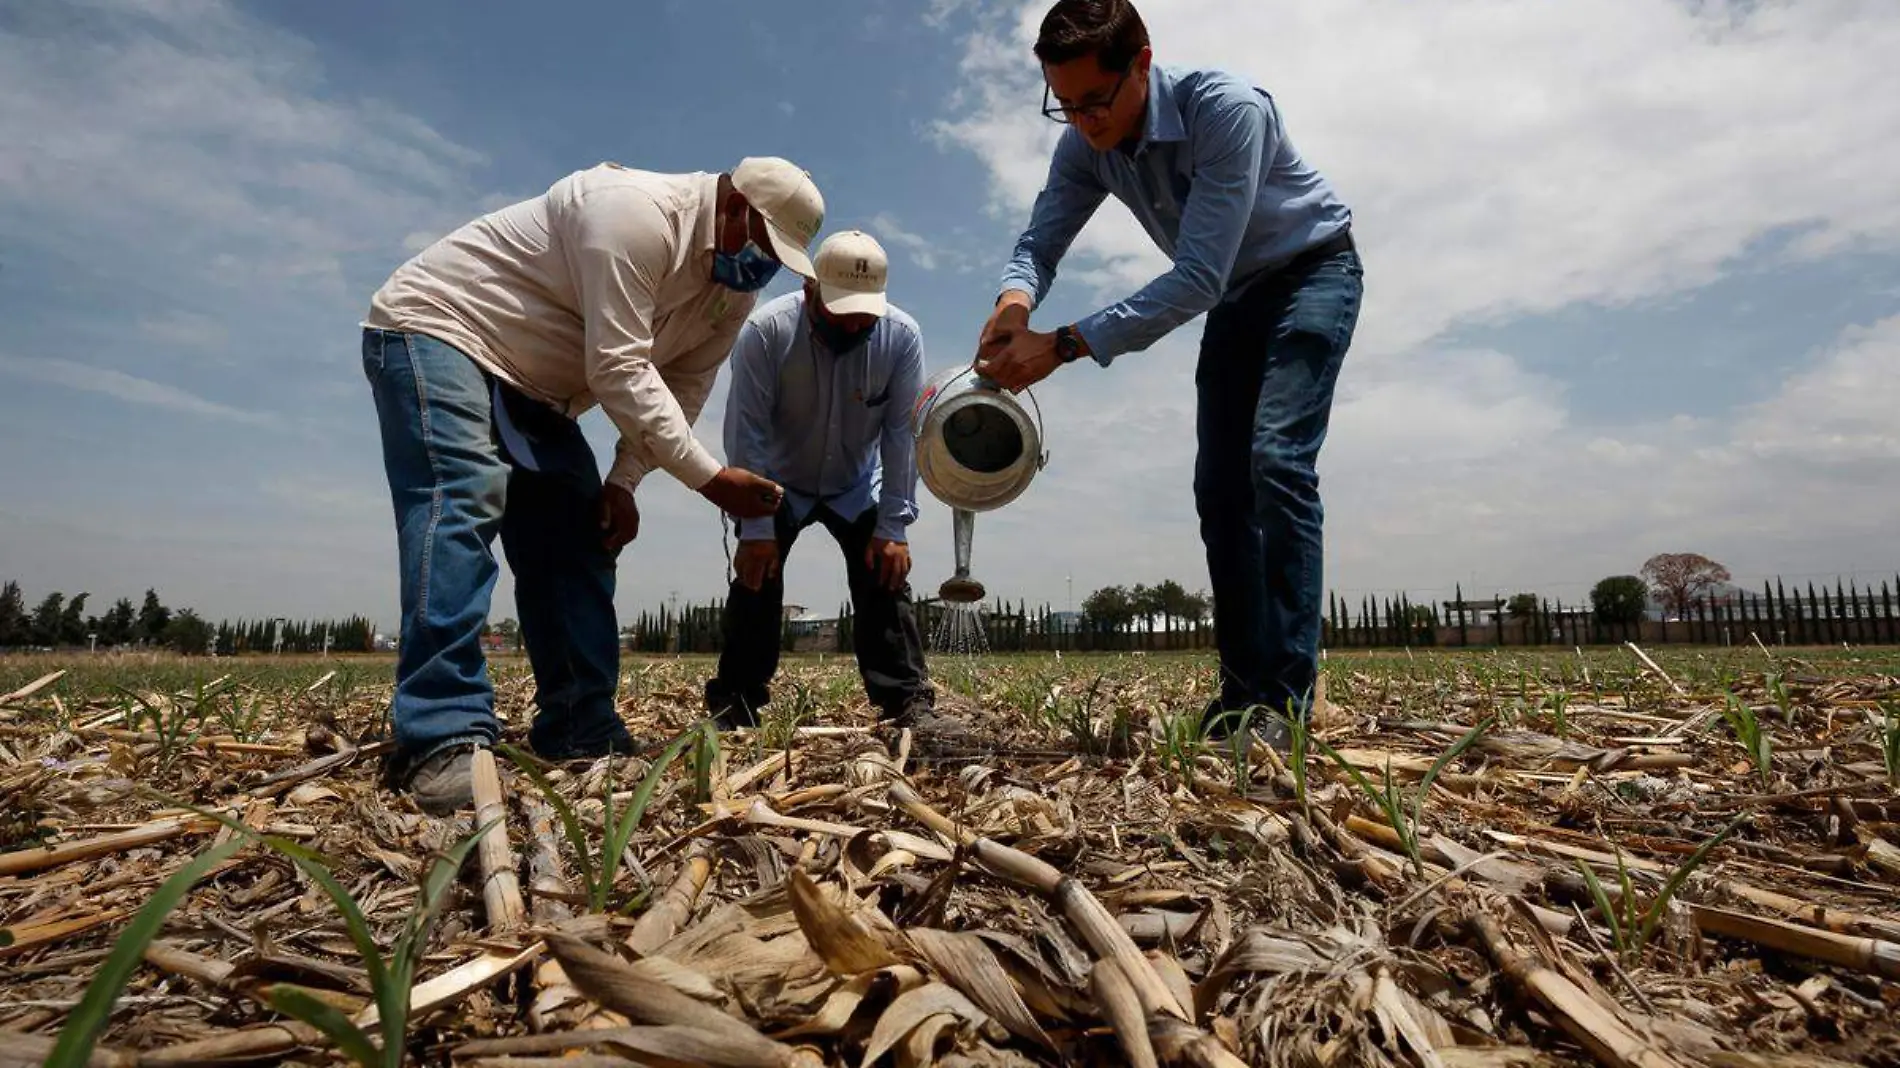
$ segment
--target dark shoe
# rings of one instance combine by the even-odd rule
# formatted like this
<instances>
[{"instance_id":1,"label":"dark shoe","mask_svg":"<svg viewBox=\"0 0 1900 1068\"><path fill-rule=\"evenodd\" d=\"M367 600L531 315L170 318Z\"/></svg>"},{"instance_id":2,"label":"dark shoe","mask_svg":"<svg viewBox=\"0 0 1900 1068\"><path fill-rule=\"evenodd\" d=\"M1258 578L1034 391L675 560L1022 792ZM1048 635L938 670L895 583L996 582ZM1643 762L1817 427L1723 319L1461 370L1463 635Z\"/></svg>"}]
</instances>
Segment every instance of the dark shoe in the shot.
<instances>
[{"instance_id":1,"label":"dark shoe","mask_svg":"<svg viewBox=\"0 0 1900 1068\"><path fill-rule=\"evenodd\" d=\"M408 777L407 787L421 811L435 817L446 817L461 809L473 807L472 782L472 755L476 746L457 746L436 754L419 764Z\"/></svg>"},{"instance_id":2,"label":"dark shoe","mask_svg":"<svg viewBox=\"0 0 1900 1068\"><path fill-rule=\"evenodd\" d=\"M1282 716L1276 716L1266 705L1255 705L1245 709L1225 709L1217 699L1209 702L1203 712L1201 726L1203 738L1214 741L1227 741L1244 722L1253 735L1282 754L1291 754L1291 731Z\"/></svg>"},{"instance_id":3,"label":"dark shoe","mask_svg":"<svg viewBox=\"0 0 1900 1068\"><path fill-rule=\"evenodd\" d=\"M734 692L715 678L707 681L704 690L705 707L719 730L726 731L757 728L760 724L756 710L764 707L770 699L769 688L748 695Z\"/></svg>"},{"instance_id":4,"label":"dark shoe","mask_svg":"<svg viewBox=\"0 0 1900 1068\"><path fill-rule=\"evenodd\" d=\"M710 709L713 721L719 731L731 731L757 728L760 724L756 712L743 702L736 701Z\"/></svg>"},{"instance_id":5,"label":"dark shoe","mask_svg":"<svg viewBox=\"0 0 1900 1068\"><path fill-rule=\"evenodd\" d=\"M954 737L970 735L971 731L967 723L960 718L938 711L930 700L921 700L908 703L896 713L880 717L879 726L895 730L909 729L917 736Z\"/></svg>"},{"instance_id":6,"label":"dark shoe","mask_svg":"<svg viewBox=\"0 0 1900 1068\"><path fill-rule=\"evenodd\" d=\"M536 755L550 762L561 762L598 759L610 755L626 755L641 752L640 748L624 726L616 725L617 729L604 737L592 740L576 741L571 740L555 743L537 743L530 739L530 745Z\"/></svg>"}]
</instances>

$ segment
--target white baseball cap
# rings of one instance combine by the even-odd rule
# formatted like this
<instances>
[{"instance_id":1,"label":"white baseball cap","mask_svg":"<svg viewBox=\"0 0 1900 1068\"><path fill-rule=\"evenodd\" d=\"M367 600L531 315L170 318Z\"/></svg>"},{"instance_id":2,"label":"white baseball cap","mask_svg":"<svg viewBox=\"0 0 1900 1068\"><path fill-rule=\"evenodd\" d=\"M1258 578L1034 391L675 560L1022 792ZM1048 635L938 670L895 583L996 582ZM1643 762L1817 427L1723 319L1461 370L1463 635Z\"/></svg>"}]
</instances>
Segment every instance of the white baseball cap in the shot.
<instances>
[{"instance_id":1,"label":"white baseball cap","mask_svg":"<svg viewBox=\"0 0 1900 1068\"><path fill-rule=\"evenodd\" d=\"M813 266L807 251L822 225L825 208L823 198L807 172L788 161L777 157L747 157L731 173L732 184L765 219L775 255L782 264L803 277L813 277Z\"/></svg>"},{"instance_id":2,"label":"white baseball cap","mask_svg":"<svg viewBox=\"0 0 1900 1068\"><path fill-rule=\"evenodd\" d=\"M859 230L847 230L831 235L820 246L816 255L816 277L820 300L827 311L837 315L869 314L881 317L885 314L888 262L885 250L871 235Z\"/></svg>"}]
</instances>

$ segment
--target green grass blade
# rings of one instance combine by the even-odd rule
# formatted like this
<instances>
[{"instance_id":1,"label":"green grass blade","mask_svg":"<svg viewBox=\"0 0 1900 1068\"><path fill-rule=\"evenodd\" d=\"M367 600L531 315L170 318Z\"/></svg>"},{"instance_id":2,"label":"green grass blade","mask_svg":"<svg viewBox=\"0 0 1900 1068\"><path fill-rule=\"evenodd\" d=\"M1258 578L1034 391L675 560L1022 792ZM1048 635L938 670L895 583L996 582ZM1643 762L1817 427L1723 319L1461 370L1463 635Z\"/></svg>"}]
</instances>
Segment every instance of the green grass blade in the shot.
<instances>
[{"instance_id":1,"label":"green grass blade","mask_svg":"<svg viewBox=\"0 0 1900 1068\"><path fill-rule=\"evenodd\" d=\"M636 829L665 770L685 749L688 744L702 741L709 726L696 726L680 733L651 765L636 788L626 808L609 828L609 836L604 846L609 856L617 863ZM603 881L602 900L595 905L598 911L606 908L605 896L611 894L612 883ZM702 761L708 765L705 773L710 774L710 757Z\"/></svg>"},{"instance_id":2,"label":"green grass blade","mask_svg":"<svg viewBox=\"0 0 1900 1068\"><path fill-rule=\"evenodd\" d=\"M372 932L358 905L331 873L336 861L298 843L276 836L261 834L248 826L222 813L175 801L173 805L217 821L242 837L259 843L287 857L315 882L333 902L344 920L347 932L362 958L372 988L379 988L386 979L386 968Z\"/></svg>"},{"instance_id":3,"label":"green grass blade","mask_svg":"<svg viewBox=\"0 0 1900 1068\"><path fill-rule=\"evenodd\" d=\"M1310 740L1328 757L1350 776L1357 784L1360 789L1381 808L1385 807L1381 794L1359 770L1348 762L1328 743L1323 739L1315 736Z\"/></svg>"},{"instance_id":4,"label":"green grass blade","mask_svg":"<svg viewBox=\"0 0 1900 1068\"><path fill-rule=\"evenodd\" d=\"M333 1041L342 1052L364 1068L375 1068L384 1063L383 1055L364 1032L336 1007L295 988L278 985L271 990L268 999L272 1007L320 1030ZM400 1063L400 1046L392 1063Z\"/></svg>"},{"instance_id":5,"label":"green grass blade","mask_svg":"<svg viewBox=\"0 0 1900 1068\"><path fill-rule=\"evenodd\" d=\"M546 778L534 764L533 759L512 745L500 742L495 748L509 758L540 792L554 810L572 849L577 856L584 888L591 899L594 895L596 868L589 847L589 841L574 809Z\"/></svg>"},{"instance_id":6,"label":"green grass blade","mask_svg":"<svg viewBox=\"0 0 1900 1068\"><path fill-rule=\"evenodd\" d=\"M385 982L374 987L379 1008L379 1021L388 1065L392 1068L401 1064L401 1047L407 1029L412 981L434 923L468 855L491 828L504 820L500 817L483 824L445 853L439 854L424 879L420 899L406 920L403 931L393 946Z\"/></svg>"},{"instance_id":7,"label":"green grass blade","mask_svg":"<svg viewBox=\"0 0 1900 1068\"><path fill-rule=\"evenodd\" d=\"M198 880L250 843L243 838L234 838L194 858L161 884L134 916L87 987L85 993L63 1027L46 1065L50 1068L77 1068L88 1063L98 1038L106 1026L118 996L141 963L144 951L162 930L164 922Z\"/></svg>"},{"instance_id":8,"label":"green grass blade","mask_svg":"<svg viewBox=\"0 0 1900 1068\"><path fill-rule=\"evenodd\" d=\"M1639 937L1641 944L1647 944L1663 915L1669 902L1680 887L1695 870L1700 867L1711 851L1737 829L1744 820L1748 818L1748 813L1744 812L1736 817L1721 830L1704 842L1680 865L1671 873L1661 891L1644 916Z\"/></svg>"},{"instance_id":9,"label":"green grass blade","mask_svg":"<svg viewBox=\"0 0 1900 1068\"><path fill-rule=\"evenodd\" d=\"M1494 722L1495 717L1487 717L1481 720L1456 742L1439 756L1425 775L1413 799L1413 821L1417 820L1423 798L1428 795L1432 784L1446 766L1473 745Z\"/></svg>"},{"instance_id":10,"label":"green grass blade","mask_svg":"<svg viewBox=\"0 0 1900 1068\"><path fill-rule=\"evenodd\" d=\"M1611 932L1613 945L1619 953L1625 951L1625 936L1616 909L1611 902L1603 886L1592 869L1580 859L1575 862L1583 875L1596 907Z\"/></svg>"}]
</instances>

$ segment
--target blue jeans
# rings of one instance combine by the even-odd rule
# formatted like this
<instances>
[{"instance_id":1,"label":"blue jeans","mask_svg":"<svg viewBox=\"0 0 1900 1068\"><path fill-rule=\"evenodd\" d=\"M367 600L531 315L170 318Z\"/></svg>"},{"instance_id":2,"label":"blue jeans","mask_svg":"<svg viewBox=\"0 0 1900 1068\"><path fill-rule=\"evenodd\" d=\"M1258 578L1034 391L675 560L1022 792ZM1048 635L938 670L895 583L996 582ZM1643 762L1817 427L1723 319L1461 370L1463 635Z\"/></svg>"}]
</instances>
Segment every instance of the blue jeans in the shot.
<instances>
[{"instance_id":1,"label":"blue jeans","mask_svg":"<svg viewBox=\"0 0 1900 1068\"><path fill-rule=\"evenodd\" d=\"M515 580L519 622L535 679L537 712L527 738L533 750L552 759L591 754L628 737L613 703L619 670L618 630L614 607L615 557L603 544L598 522L602 484L595 455L577 423L496 381L459 350L426 335L365 329L362 362L375 400L398 537L402 618L395 690L390 710L396 751L387 772L399 782L415 764L454 744L494 742L499 733L493 689L479 640L500 568L491 547L498 534ZM503 403L516 435L504 441L494 408Z\"/></svg>"},{"instance_id":2,"label":"blue jeans","mask_svg":"<svg viewBox=\"0 0 1900 1068\"><path fill-rule=\"evenodd\" d=\"M1361 302L1363 270L1357 252L1350 248L1259 279L1238 301L1220 305L1208 314L1197 367L1197 453L1193 487L1209 571L1221 675L1220 708L1232 711L1263 704L1276 713L1306 715L1316 677L1323 585L1323 512L1315 466L1328 426L1337 376L1356 327Z\"/></svg>"}]
</instances>

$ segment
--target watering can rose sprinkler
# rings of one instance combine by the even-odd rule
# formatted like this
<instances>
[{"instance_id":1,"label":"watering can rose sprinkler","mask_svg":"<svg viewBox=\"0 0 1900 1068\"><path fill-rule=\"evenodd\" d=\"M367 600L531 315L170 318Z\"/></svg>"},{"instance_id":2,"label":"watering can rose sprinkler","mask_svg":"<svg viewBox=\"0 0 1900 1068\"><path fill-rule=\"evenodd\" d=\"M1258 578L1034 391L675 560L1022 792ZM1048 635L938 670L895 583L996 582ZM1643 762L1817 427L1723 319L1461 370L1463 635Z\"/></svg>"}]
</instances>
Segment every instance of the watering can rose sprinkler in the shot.
<instances>
[{"instance_id":1,"label":"watering can rose sprinkler","mask_svg":"<svg viewBox=\"0 0 1900 1068\"><path fill-rule=\"evenodd\" d=\"M924 384L912 413L911 424L919 476L932 495L952 508L955 551L955 575L941 584L938 595L946 602L964 604L980 601L985 595L985 586L970 576L970 559L976 513L1000 508L1021 494L1049 457L1042 449L1042 416L1032 393L1028 396L1035 409L1034 421L1012 395L965 364L941 371Z\"/></svg>"}]
</instances>

